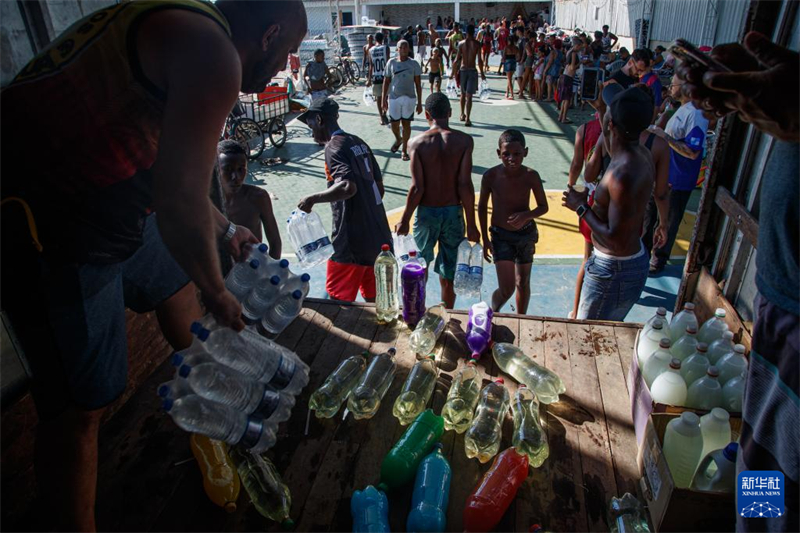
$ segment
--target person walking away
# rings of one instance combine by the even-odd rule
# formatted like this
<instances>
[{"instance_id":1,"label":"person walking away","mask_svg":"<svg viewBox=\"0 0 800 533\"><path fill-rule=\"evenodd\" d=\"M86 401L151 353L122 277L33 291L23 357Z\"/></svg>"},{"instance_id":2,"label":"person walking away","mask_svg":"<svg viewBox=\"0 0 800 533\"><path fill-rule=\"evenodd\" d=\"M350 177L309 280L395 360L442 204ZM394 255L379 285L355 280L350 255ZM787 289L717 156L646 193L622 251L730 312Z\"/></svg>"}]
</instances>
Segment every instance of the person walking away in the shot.
<instances>
[{"instance_id":1,"label":"person walking away","mask_svg":"<svg viewBox=\"0 0 800 533\"><path fill-rule=\"evenodd\" d=\"M582 41L577 40L575 45L569 52L566 57L565 68L563 73L559 79L559 96L560 114L558 119L560 123L566 124L570 124L573 122L567 118L567 113L574 96L573 88L574 84L574 80L578 67L580 66L579 55L582 49Z\"/></svg>"},{"instance_id":2,"label":"person walking away","mask_svg":"<svg viewBox=\"0 0 800 533\"><path fill-rule=\"evenodd\" d=\"M427 66L430 66L429 81L431 92L441 92L441 86L443 70L443 63L440 49L436 48L433 48L432 54Z\"/></svg>"},{"instance_id":3,"label":"person walking away","mask_svg":"<svg viewBox=\"0 0 800 533\"><path fill-rule=\"evenodd\" d=\"M456 300L453 283L457 259L458 246L464 238L466 221L466 238L473 242L479 242L480 235L475 222L475 195L471 177L472 171L472 155L474 144L471 136L451 128L449 122L451 111L449 99L442 93L434 93L427 98L425 106L429 129L411 140L411 182L404 211L395 231L400 235L408 235L411 218L415 211L414 234L421 255L440 277L442 298L447 308L453 308ZM434 250L438 245L438 253L434 261Z\"/></svg>"},{"instance_id":4,"label":"person walking away","mask_svg":"<svg viewBox=\"0 0 800 533\"><path fill-rule=\"evenodd\" d=\"M685 210L692 192L696 187L701 167L708 122L703 113L682 90L683 81L677 73L673 78L672 87L672 96L680 100L681 105L663 129L653 125L651 131L668 142L671 149L669 180L671 188L667 226L668 230L667 239L663 246L655 247L650 262L650 275L657 275L664 269L668 260L684 215Z\"/></svg>"},{"instance_id":5,"label":"person walking away","mask_svg":"<svg viewBox=\"0 0 800 533\"><path fill-rule=\"evenodd\" d=\"M513 76L515 75L519 50L516 45L517 41L516 35L511 35L505 48L503 59L503 70L506 76L507 82L505 97L507 99L514 100L514 95Z\"/></svg>"},{"instance_id":6,"label":"person walking away","mask_svg":"<svg viewBox=\"0 0 800 533\"><path fill-rule=\"evenodd\" d=\"M380 125L387 125L389 122L387 116L388 110L383 98L383 93L384 75L389 59L390 53L388 45L384 44L384 34L378 31L375 35L375 45L369 52L368 70L367 79L372 81L372 92L381 121Z\"/></svg>"},{"instance_id":7,"label":"person walking away","mask_svg":"<svg viewBox=\"0 0 800 533\"><path fill-rule=\"evenodd\" d=\"M419 62L421 66L426 64L427 57L427 48L426 46L428 37L426 31L419 24L416 31L417 53L417 57Z\"/></svg>"},{"instance_id":8,"label":"person walking away","mask_svg":"<svg viewBox=\"0 0 800 533\"><path fill-rule=\"evenodd\" d=\"M314 61L310 61L305 67L304 78L311 95L312 101L327 97L331 90L332 78L328 67L325 62L325 55L323 50L317 49L314 53Z\"/></svg>"},{"instance_id":9,"label":"person walking away","mask_svg":"<svg viewBox=\"0 0 800 533\"><path fill-rule=\"evenodd\" d=\"M422 110L421 65L409 57L410 45L407 41L399 41L398 46L398 57L390 59L385 68L382 97L384 109L388 109L389 117L395 141L391 148L391 152L395 154L402 145L402 159L407 162L409 158L407 147L411 131L411 121L413 120L416 107L416 114L420 114ZM401 122L402 124L402 138L401 135Z\"/></svg>"},{"instance_id":10,"label":"person walking away","mask_svg":"<svg viewBox=\"0 0 800 533\"><path fill-rule=\"evenodd\" d=\"M585 273L577 319L622 321L639 298L647 280L648 261L641 240L641 233L645 211L654 183L655 171L651 156L639 142L640 135L648 127L653 105L647 95L635 88L624 90L616 83L603 89L603 98L607 106L603 122L604 137L612 159L602 181L598 184L592 207L587 206L587 191L578 192L573 187L563 194L563 205L576 212L591 227L594 250L585 267Z\"/></svg>"},{"instance_id":11,"label":"person walking away","mask_svg":"<svg viewBox=\"0 0 800 533\"><path fill-rule=\"evenodd\" d=\"M369 55L370 51L375 45L374 36L370 33L367 38L367 44L363 46L363 50L362 67L361 65L362 72L366 72L368 69L369 59Z\"/></svg>"},{"instance_id":12,"label":"person walking away","mask_svg":"<svg viewBox=\"0 0 800 533\"><path fill-rule=\"evenodd\" d=\"M383 244L393 244L383 203L384 189L380 167L370 147L357 136L344 132L338 124L338 105L330 97L313 103L298 119L311 127L316 142L325 144L325 162L327 190L302 198L297 208L310 213L316 204L330 203L333 216L333 227L331 236L334 253L327 263L326 292L332 299L353 302L359 292L366 302L374 302L376 295L374 264Z\"/></svg>"},{"instance_id":13,"label":"person walking away","mask_svg":"<svg viewBox=\"0 0 800 533\"><path fill-rule=\"evenodd\" d=\"M526 314L530 299L530 276L538 235L538 229L535 220L548 212L549 208L542 182L537 171L524 165L523 161L528 154L524 136L517 130L510 129L502 133L499 139L498 156L502 163L486 172L482 179L478 209L485 259L495 263L499 287L492 293L491 304L494 311L499 312L516 290L516 313ZM488 217L488 206L490 199L492 204L491 227L487 227ZM530 197L533 193L537 208L530 210Z\"/></svg>"},{"instance_id":14,"label":"person walking away","mask_svg":"<svg viewBox=\"0 0 800 533\"><path fill-rule=\"evenodd\" d=\"M269 193L265 190L259 187L244 183L248 170L247 153L241 144L231 139L227 139L219 143L217 147L217 166L225 204L225 210L230 221L237 225L247 227L260 243L264 240L264 235L269 248L269 255L278 261L281 257L282 245L279 229L276 222Z\"/></svg>"},{"instance_id":15,"label":"person walking away","mask_svg":"<svg viewBox=\"0 0 800 533\"><path fill-rule=\"evenodd\" d=\"M460 120L464 121L466 127L471 127L471 113L474 95L478 89L478 74L480 70L481 79L485 79L485 66L482 61L480 53L481 48L479 42L473 37L474 33L474 28L468 25L466 39L458 45L458 50L455 63L459 64L460 68L458 75L461 81L461 94L460 98L461 110Z\"/></svg>"},{"instance_id":16,"label":"person walking away","mask_svg":"<svg viewBox=\"0 0 800 533\"><path fill-rule=\"evenodd\" d=\"M505 55L506 57L505 50L508 44L510 35L509 24L507 20L503 20L497 31L498 53L501 57L501 62L497 72L500 75L504 67Z\"/></svg>"},{"instance_id":17,"label":"person walking away","mask_svg":"<svg viewBox=\"0 0 800 533\"><path fill-rule=\"evenodd\" d=\"M31 391L38 415L35 450L36 484L48 530L94 531L98 468L98 433L105 408L125 392L128 364L125 307L140 313L155 310L163 336L175 351L191 345L190 324L202 316L197 290L219 326L242 330L241 306L225 287L219 261L220 249L242 261L256 239L248 229L231 223L210 203L209 194L219 136L240 92L257 94L285 65L289 53L295 53L306 33L305 9L300 1L244 2L221 0L214 4L194 1L125 2L100 8L66 30L27 64L0 93L2 116L2 265L0 287L3 309L31 367Z\"/></svg>"}]
</instances>

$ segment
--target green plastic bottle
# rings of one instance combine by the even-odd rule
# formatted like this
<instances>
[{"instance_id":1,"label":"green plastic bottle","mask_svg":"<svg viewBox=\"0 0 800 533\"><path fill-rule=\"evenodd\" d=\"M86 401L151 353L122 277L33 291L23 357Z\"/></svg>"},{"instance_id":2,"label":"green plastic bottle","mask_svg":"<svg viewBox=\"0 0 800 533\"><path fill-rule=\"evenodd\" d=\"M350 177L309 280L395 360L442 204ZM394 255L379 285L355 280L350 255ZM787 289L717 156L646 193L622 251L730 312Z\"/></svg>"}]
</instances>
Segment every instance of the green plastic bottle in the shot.
<instances>
[{"instance_id":1,"label":"green plastic bottle","mask_svg":"<svg viewBox=\"0 0 800 533\"><path fill-rule=\"evenodd\" d=\"M241 450L237 447L231 447L229 451L230 456L237 469L242 485L250 497L256 510L263 516L281 524L283 529L288 530L294 528L294 522L290 519L291 495L288 488L282 480L275 467L270 460L260 455Z\"/></svg>"},{"instance_id":2,"label":"green plastic bottle","mask_svg":"<svg viewBox=\"0 0 800 533\"><path fill-rule=\"evenodd\" d=\"M413 422L383 460L381 467L381 482L378 487L385 492L402 486L414 479L419 464L440 439L444 431L444 422L442 417L435 415L431 409L426 409Z\"/></svg>"},{"instance_id":3,"label":"green plastic bottle","mask_svg":"<svg viewBox=\"0 0 800 533\"><path fill-rule=\"evenodd\" d=\"M479 397L481 381L478 372L475 359L471 359L455 376L449 390L446 402L442 410L442 416L444 420L444 426L446 430L454 430L458 433L464 433L470 426Z\"/></svg>"},{"instance_id":4,"label":"green plastic bottle","mask_svg":"<svg viewBox=\"0 0 800 533\"><path fill-rule=\"evenodd\" d=\"M436 382L437 370L433 353L424 359L417 362L412 368L393 406L393 414L400 422L404 426L412 422L425 408L432 395Z\"/></svg>"},{"instance_id":5,"label":"green plastic bottle","mask_svg":"<svg viewBox=\"0 0 800 533\"><path fill-rule=\"evenodd\" d=\"M540 420L538 399L533 391L521 384L513 399L511 406L514 425L514 430L511 442L519 455L527 455L531 466L537 468L549 457L549 448L547 436L543 430Z\"/></svg>"},{"instance_id":6,"label":"green plastic bottle","mask_svg":"<svg viewBox=\"0 0 800 533\"><path fill-rule=\"evenodd\" d=\"M369 353L365 351L361 354L354 355L343 360L338 366L326 379L322 386L314 392L309 400L309 409L315 411L316 418L330 418L335 415L357 383L366 367L366 358Z\"/></svg>"}]
</instances>

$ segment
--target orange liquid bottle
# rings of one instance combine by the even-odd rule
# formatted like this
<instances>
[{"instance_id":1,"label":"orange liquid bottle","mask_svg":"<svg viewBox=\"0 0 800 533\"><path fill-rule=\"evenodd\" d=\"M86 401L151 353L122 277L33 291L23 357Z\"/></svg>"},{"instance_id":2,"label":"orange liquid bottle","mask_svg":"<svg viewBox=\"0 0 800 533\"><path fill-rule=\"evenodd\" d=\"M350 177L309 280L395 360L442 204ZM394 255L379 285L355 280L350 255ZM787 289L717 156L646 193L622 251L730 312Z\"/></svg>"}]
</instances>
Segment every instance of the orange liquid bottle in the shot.
<instances>
[{"instance_id":1,"label":"orange liquid bottle","mask_svg":"<svg viewBox=\"0 0 800 533\"><path fill-rule=\"evenodd\" d=\"M463 527L466 532L487 532L492 531L502 518L528 474L528 457L517 453L512 447L497 455L491 467L485 474L473 492L468 498L463 513Z\"/></svg>"},{"instance_id":2,"label":"orange liquid bottle","mask_svg":"<svg viewBox=\"0 0 800 533\"><path fill-rule=\"evenodd\" d=\"M230 513L236 511L236 503L240 490L240 481L236 470L227 452L226 444L198 434L192 434L190 438L191 449L197 461L203 476L204 489L210 500Z\"/></svg>"}]
</instances>

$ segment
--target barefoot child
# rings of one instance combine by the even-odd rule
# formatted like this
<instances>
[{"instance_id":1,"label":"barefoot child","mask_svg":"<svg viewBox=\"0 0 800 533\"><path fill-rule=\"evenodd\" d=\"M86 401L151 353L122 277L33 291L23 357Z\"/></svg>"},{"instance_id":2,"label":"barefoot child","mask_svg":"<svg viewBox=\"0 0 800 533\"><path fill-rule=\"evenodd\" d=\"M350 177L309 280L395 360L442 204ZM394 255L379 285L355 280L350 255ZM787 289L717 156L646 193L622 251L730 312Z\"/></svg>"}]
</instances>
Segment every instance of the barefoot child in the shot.
<instances>
[{"instance_id":1,"label":"barefoot child","mask_svg":"<svg viewBox=\"0 0 800 533\"><path fill-rule=\"evenodd\" d=\"M437 48L433 48L432 54L428 62L425 66L426 69L430 67L429 82L431 90L431 93L435 92L441 92L441 83L444 70L443 65L443 61L440 50Z\"/></svg>"},{"instance_id":2,"label":"barefoot child","mask_svg":"<svg viewBox=\"0 0 800 533\"><path fill-rule=\"evenodd\" d=\"M499 311L516 290L516 313L526 314L530 297L530 274L538 236L538 231L535 220L548 212L548 203L539 174L534 170L523 165L523 160L528 154L524 137L521 132L511 129L502 133L499 140L498 156L503 163L486 172L482 179L478 211L483 238L484 254L488 261L490 253L495 263L498 279L498 289L493 293L491 305L494 311ZM491 227L487 228L488 204L490 197L493 205ZM536 208L530 211L530 198L532 192L536 202Z\"/></svg>"}]
</instances>

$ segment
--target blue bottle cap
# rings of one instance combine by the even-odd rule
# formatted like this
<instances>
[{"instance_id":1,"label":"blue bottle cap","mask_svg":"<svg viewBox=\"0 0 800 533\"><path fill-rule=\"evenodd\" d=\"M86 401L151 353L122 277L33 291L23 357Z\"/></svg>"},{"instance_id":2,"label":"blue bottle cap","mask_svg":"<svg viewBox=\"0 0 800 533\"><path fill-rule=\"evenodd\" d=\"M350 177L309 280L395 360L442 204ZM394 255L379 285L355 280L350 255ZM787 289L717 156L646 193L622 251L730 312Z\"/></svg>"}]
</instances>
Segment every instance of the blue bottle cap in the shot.
<instances>
[{"instance_id":1,"label":"blue bottle cap","mask_svg":"<svg viewBox=\"0 0 800 533\"><path fill-rule=\"evenodd\" d=\"M309 281L310 279L310 275L307 273L305 273L301 275L301 281L304 282L304 283Z\"/></svg>"},{"instance_id":2,"label":"blue bottle cap","mask_svg":"<svg viewBox=\"0 0 800 533\"><path fill-rule=\"evenodd\" d=\"M294 299L298 300L302 298L302 291L298 290L294 290L296 291L293 291L292 296Z\"/></svg>"},{"instance_id":3,"label":"blue bottle cap","mask_svg":"<svg viewBox=\"0 0 800 533\"><path fill-rule=\"evenodd\" d=\"M275 275L270 278L270 283L277 286L280 282L280 277L276 275Z\"/></svg>"},{"instance_id":4,"label":"blue bottle cap","mask_svg":"<svg viewBox=\"0 0 800 533\"><path fill-rule=\"evenodd\" d=\"M257 248L260 253L265 254L268 250L268 246L264 243L260 243Z\"/></svg>"},{"instance_id":5,"label":"blue bottle cap","mask_svg":"<svg viewBox=\"0 0 800 533\"><path fill-rule=\"evenodd\" d=\"M254 259L249 262L249 266L253 269L257 269L260 265L260 264L259 260L255 259Z\"/></svg>"},{"instance_id":6,"label":"blue bottle cap","mask_svg":"<svg viewBox=\"0 0 800 533\"><path fill-rule=\"evenodd\" d=\"M179 352L175 352L172 356L172 357L171 361L173 366L180 367L184 360L183 354L182 356Z\"/></svg>"},{"instance_id":7,"label":"blue bottle cap","mask_svg":"<svg viewBox=\"0 0 800 533\"><path fill-rule=\"evenodd\" d=\"M164 399L162 403L162 407L164 411L168 412L172 409L174 402L172 399L167 398L165 399Z\"/></svg>"},{"instance_id":8,"label":"blue bottle cap","mask_svg":"<svg viewBox=\"0 0 800 533\"><path fill-rule=\"evenodd\" d=\"M739 444L736 442L730 442L723 450L723 456L728 460L735 463L737 457Z\"/></svg>"},{"instance_id":9,"label":"blue bottle cap","mask_svg":"<svg viewBox=\"0 0 800 533\"><path fill-rule=\"evenodd\" d=\"M163 398L167 398L170 392L170 386L166 384L163 384L158 387L157 393L158 395L159 396Z\"/></svg>"},{"instance_id":10,"label":"blue bottle cap","mask_svg":"<svg viewBox=\"0 0 800 533\"><path fill-rule=\"evenodd\" d=\"M190 374L192 367L189 365L183 365L179 368L178 373L180 377L185 378Z\"/></svg>"},{"instance_id":11,"label":"blue bottle cap","mask_svg":"<svg viewBox=\"0 0 800 533\"><path fill-rule=\"evenodd\" d=\"M289 261L285 259L281 259L279 263L279 266L282 268L288 268L289 266Z\"/></svg>"},{"instance_id":12,"label":"blue bottle cap","mask_svg":"<svg viewBox=\"0 0 800 533\"><path fill-rule=\"evenodd\" d=\"M204 342L208 339L210 332L209 330L201 327L199 331L195 334L200 341Z\"/></svg>"},{"instance_id":13,"label":"blue bottle cap","mask_svg":"<svg viewBox=\"0 0 800 533\"><path fill-rule=\"evenodd\" d=\"M196 335L199 333L199 332L203 327L201 323L197 321L196 321L191 324L190 328L190 332Z\"/></svg>"}]
</instances>

